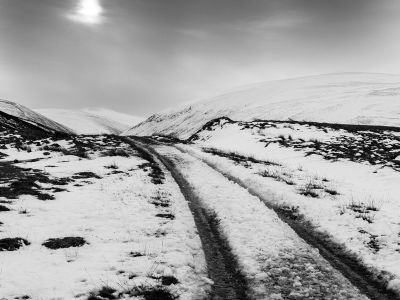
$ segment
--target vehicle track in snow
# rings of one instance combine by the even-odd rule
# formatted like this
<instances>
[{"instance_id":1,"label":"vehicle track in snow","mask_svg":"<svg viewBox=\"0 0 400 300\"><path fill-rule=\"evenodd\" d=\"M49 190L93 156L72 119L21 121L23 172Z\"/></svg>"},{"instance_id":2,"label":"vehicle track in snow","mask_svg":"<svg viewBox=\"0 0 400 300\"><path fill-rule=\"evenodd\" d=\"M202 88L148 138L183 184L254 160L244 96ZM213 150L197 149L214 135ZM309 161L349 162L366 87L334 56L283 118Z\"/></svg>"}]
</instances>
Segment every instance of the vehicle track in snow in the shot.
<instances>
[{"instance_id":1,"label":"vehicle track in snow","mask_svg":"<svg viewBox=\"0 0 400 300\"><path fill-rule=\"evenodd\" d=\"M156 152L149 144L164 145L151 139L147 139L139 138L141 146L162 162L170 172L180 187L185 197L187 198L194 216L204 248L211 278L216 282L213 293L214 299L246 299L246 279L238 270L237 263L229 248L227 241L218 233L218 229L214 224L213 217L207 214L201 206L197 197L181 174L176 169L176 167L172 161ZM335 253L331 245L327 245L303 226L299 226L296 222L278 212L280 219L290 226L303 240L314 248L318 249L322 257L327 261L365 295L372 299L390 300L397 299L396 296L388 292L381 286L369 278L364 278L362 273L364 270L354 262L343 256L339 253ZM247 190L250 194L259 198L266 204L268 203L264 198L255 191L250 189L242 182L219 169L215 166L201 159L207 165L231 181L236 183L243 188ZM267 205L270 209L275 210L274 208Z\"/></svg>"},{"instance_id":2,"label":"vehicle track in snow","mask_svg":"<svg viewBox=\"0 0 400 300\"><path fill-rule=\"evenodd\" d=\"M136 140L126 139L134 143L134 146L139 148L157 159L164 165L178 185L192 212L197 229L202 243L208 270L209 276L214 282L211 295L210 296L212 300L245 300L249 299L247 295L247 284L245 278L239 271L236 259L232 254L226 241L217 228L217 223L214 216L209 214L200 204L197 195L193 192L185 178L177 171L173 162L169 159L160 155L149 146Z\"/></svg>"},{"instance_id":3,"label":"vehicle track in snow","mask_svg":"<svg viewBox=\"0 0 400 300\"><path fill-rule=\"evenodd\" d=\"M349 254L342 246L331 241L330 237L322 233L316 232L313 228L312 224L302 219L295 219L281 211L271 204L265 197L256 190L250 187L242 180L234 176L223 170L214 164L199 157L196 157L213 169L221 174L231 181L246 189L252 195L257 197L270 209L275 211L281 220L290 226L297 234L301 238L310 245L318 250L321 255L336 269L355 286L372 300L398 300L399 298L396 294L386 289L384 282L380 282L375 278L373 273L369 272L368 268L360 263L354 256Z\"/></svg>"}]
</instances>

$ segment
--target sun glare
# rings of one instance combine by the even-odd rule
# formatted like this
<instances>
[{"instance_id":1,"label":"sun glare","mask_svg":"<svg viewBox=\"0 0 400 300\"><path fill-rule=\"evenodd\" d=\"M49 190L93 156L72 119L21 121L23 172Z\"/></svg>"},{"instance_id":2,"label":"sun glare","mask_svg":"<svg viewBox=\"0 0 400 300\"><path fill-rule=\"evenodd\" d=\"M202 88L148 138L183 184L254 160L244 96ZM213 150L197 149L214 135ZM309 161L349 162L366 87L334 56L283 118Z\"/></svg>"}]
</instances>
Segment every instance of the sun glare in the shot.
<instances>
[{"instance_id":1,"label":"sun glare","mask_svg":"<svg viewBox=\"0 0 400 300\"><path fill-rule=\"evenodd\" d=\"M84 23L92 24L96 24L101 22L103 9L99 1L100 0L80 0L77 7L75 11L70 17L71 19Z\"/></svg>"}]
</instances>

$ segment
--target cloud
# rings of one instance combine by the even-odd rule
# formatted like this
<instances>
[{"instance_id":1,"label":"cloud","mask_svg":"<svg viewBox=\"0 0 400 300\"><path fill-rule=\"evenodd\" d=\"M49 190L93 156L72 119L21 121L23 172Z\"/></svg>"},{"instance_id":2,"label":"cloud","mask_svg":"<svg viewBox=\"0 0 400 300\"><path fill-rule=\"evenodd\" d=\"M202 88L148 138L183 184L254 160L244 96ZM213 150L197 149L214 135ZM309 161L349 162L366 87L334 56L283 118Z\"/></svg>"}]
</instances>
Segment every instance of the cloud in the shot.
<instances>
[{"instance_id":1,"label":"cloud","mask_svg":"<svg viewBox=\"0 0 400 300\"><path fill-rule=\"evenodd\" d=\"M100 0L80 0L76 7L74 12L67 17L74 21L83 23L88 24L100 24L103 20L103 14L104 10L101 5Z\"/></svg>"},{"instance_id":2,"label":"cloud","mask_svg":"<svg viewBox=\"0 0 400 300\"><path fill-rule=\"evenodd\" d=\"M400 0L264 0L85 0L0 0L0 98L9 98L31 107L79 108L100 106L145 115L176 105L183 101L211 97L227 90L254 82L323 73L350 71L400 73L400 41L394 37L400 35Z\"/></svg>"}]
</instances>

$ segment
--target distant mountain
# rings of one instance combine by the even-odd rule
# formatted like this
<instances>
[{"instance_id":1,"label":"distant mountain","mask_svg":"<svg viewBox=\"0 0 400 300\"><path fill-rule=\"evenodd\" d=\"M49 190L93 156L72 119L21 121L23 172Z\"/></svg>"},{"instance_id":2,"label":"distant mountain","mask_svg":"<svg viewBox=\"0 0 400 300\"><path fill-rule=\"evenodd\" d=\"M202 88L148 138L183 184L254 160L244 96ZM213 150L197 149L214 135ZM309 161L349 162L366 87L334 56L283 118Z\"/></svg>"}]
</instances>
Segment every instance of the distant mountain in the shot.
<instances>
[{"instance_id":1,"label":"distant mountain","mask_svg":"<svg viewBox=\"0 0 400 300\"><path fill-rule=\"evenodd\" d=\"M109 109L101 108L95 108L93 109L86 109L82 110L84 111L91 114L104 117L110 119L110 120L114 120L125 125L129 128L143 121L146 118L134 116L131 115L118 112Z\"/></svg>"},{"instance_id":2,"label":"distant mountain","mask_svg":"<svg viewBox=\"0 0 400 300\"><path fill-rule=\"evenodd\" d=\"M364 73L345 73L341 74L331 74L273 81L257 84L204 101L198 102L178 108L155 114L122 134L127 135L150 135L154 134L169 135L181 138L187 138L201 128L207 122L218 117L228 117L234 120L250 121L255 119L272 120L288 120L370 125L382 125L400 127L400 75L395 75Z\"/></svg>"},{"instance_id":3,"label":"distant mountain","mask_svg":"<svg viewBox=\"0 0 400 300\"><path fill-rule=\"evenodd\" d=\"M51 119L56 121L72 129L76 134L120 134L134 124L140 121L142 119L128 115L105 109L81 110L55 109L36 109L36 111Z\"/></svg>"},{"instance_id":4,"label":"distant mountain","mask_svg":"<svg viewBox=\"0 0 400 300\"><path fill-rule=\"evenodd\" d=\"M4 100L0 100L0 126L7 128L11 128L27 130L31 130L43 132L54 133L66 133L68 134L73 133L71 129L56 122L24 106L10 101Z\"/></svg>"}]
</instances>

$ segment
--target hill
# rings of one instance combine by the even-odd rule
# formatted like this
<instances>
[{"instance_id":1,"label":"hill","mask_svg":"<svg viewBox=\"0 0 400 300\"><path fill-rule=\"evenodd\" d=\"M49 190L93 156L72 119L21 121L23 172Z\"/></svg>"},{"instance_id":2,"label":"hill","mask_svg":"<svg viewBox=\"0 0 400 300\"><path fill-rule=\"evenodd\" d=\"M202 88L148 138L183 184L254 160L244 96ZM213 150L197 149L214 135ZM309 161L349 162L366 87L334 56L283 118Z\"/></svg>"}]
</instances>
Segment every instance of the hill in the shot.
<instances>
[{"instance_id":1,"label":"hill","mask_svg":"<svg viewBox=\"0 0 400 300\"><path fill-rule=\"evenodd\" d=\"M62 124L71 128L76 134L119 134L126 130L131 126L137 122L139 122L137 118L128 115L105 109L85 110L52 109L37 109L36 111Z\"/></svg>"},{"instance_id":2,"label":"hill","mask_svg":"<svg viewBox=\"0 0 400 300\"><path fill-rule=\"evenodd\" d=\"M400 127L400 75L395 75L364 73L344 73L342 74L331 74L298 78L265 82L246 87L239 90L221 95L214 98L156 114L125 132L124 135L150 135L154 134L169 135L181 138L187 138L197 131L207 122L213 119L226 116L234 120L249 121L257 119L268 120L288 120L367 125L379 125Z\"/></svg>"},{"instance_id":3,"label":"hill","mask_svg":"<svg viewBox=\"0 0 400 300\"><path fill-rule=\"evenodd\" d=\"M73 131L67 127L60 124L24 106L10 101L4 100L0 100L0 125L5 128L18 129L25 132L32 131L46 133L65 133L69 134Z\"/></svg>"}]
</instances>

